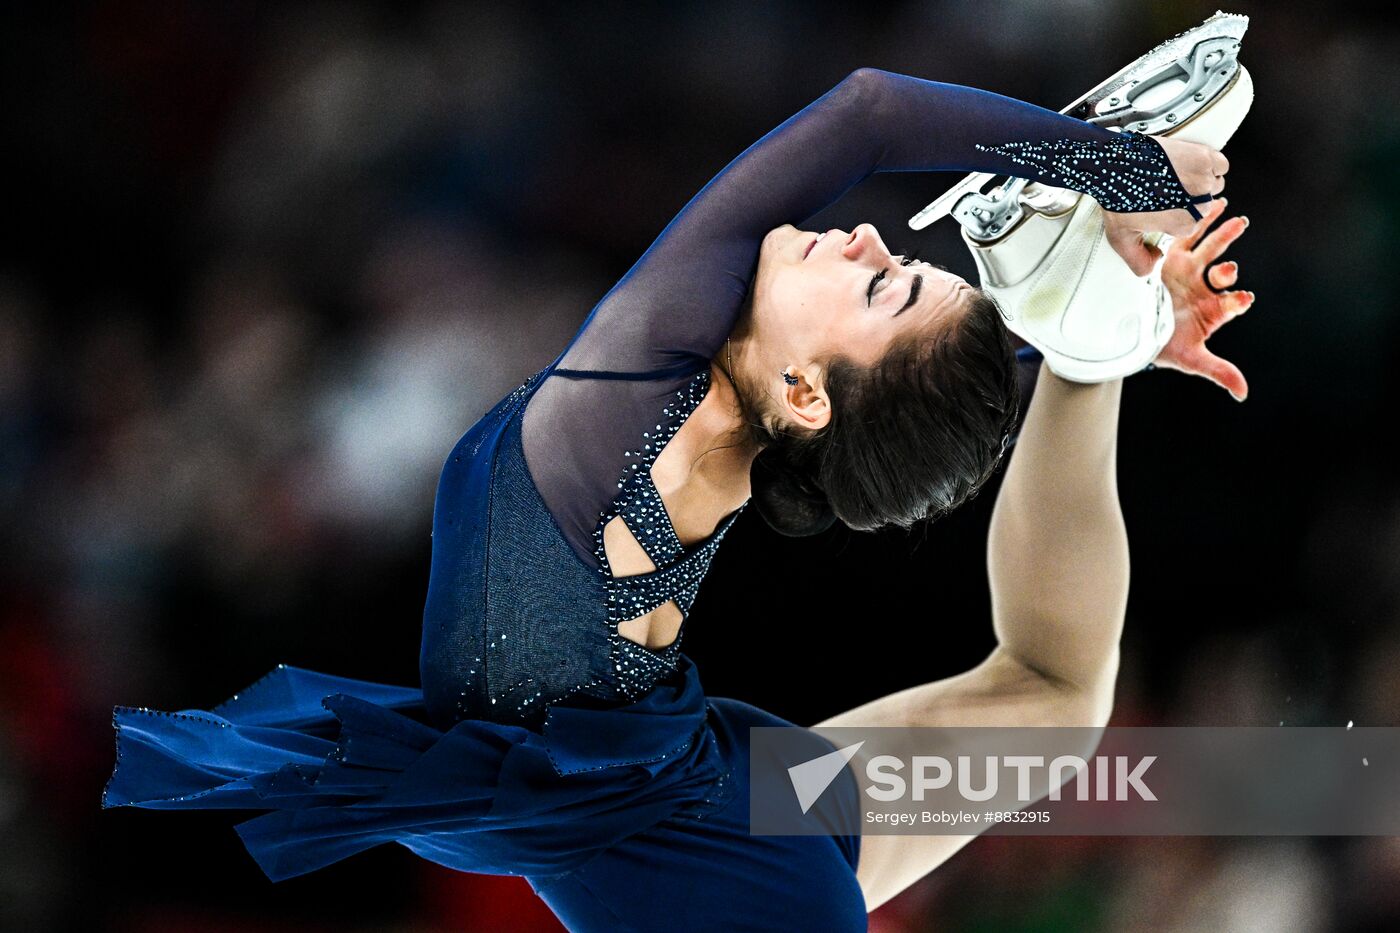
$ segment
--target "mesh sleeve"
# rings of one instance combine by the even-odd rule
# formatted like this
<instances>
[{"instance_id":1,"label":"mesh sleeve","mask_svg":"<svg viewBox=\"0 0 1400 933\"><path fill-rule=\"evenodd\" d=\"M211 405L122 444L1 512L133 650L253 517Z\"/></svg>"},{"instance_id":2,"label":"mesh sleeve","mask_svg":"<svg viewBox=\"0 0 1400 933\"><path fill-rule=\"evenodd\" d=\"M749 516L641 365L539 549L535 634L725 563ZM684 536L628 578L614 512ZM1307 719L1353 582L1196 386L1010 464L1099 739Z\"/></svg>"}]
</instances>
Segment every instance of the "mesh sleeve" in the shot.
<instances>
[{"instance_id":1,"label":"mesh sleeve","mask_svg":"<svg viewBox=\"0 0 1400 933\"><path fill-rule=\"evenodd\" d=\"M1160 146L1148 137L1116 132L990 91L861 68L740 154L687 203L622 279L602 298L556 363L557 367L609 376L594 380L548 378L529 405L524 443L539 490L580 553L587 552L594 521L614 496L627 451L635 450L658 416L658 403L721 352L744 301L765 233L788 222L799 226L870 174L888 171L981 171L1015 176L1084 192L1110 210L1157 210L1184 205L1190 200Z\"/></svg>"}]
</instances>

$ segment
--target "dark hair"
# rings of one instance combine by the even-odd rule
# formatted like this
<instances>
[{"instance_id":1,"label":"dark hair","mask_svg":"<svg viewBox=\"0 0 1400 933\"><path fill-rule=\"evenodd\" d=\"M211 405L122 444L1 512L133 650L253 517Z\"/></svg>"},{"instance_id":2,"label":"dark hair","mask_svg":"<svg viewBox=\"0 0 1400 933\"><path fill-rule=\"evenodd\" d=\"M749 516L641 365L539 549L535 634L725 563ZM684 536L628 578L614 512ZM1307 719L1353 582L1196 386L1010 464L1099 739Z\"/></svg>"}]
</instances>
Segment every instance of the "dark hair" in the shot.
<instances>
[{"instance_id":1,"label":"dark hair","mask_svg":"<svg viewBox=\"0 0 1400 933\"><path fill-rule=\"evenodd\" d=\"M752 499L758 511L777 532L793 536L819 533L838 520L855 530L869 530L891 524L903 527L947 513L969 499L993 473L1007 447L1018 414L1019 396L1014 349L995 300L979 288L956 318L928 332L898 339L874 366L860 365L841 355L826 361L825 382L833 413L821 430L798 433L784 430L770 418L749 418L766 445L751 470Z\"/></svg>"}]
</instances>

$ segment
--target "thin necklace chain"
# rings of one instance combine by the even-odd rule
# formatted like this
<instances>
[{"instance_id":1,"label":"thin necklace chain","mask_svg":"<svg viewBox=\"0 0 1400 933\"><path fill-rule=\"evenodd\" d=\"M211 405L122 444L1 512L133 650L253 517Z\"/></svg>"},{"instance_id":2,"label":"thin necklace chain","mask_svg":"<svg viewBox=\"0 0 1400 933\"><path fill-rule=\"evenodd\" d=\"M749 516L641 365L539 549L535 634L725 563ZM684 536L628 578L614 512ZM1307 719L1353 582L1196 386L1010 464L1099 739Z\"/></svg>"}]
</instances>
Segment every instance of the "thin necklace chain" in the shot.
<instances>
[{"instance_id":1,"label":"thin necklace chain","mask_svg":"<svg viewBox=\"0 0 1400 933\"><path fill-rule=\"evenodd\" d=\"M726 373L732 385L734 382L734 374L732 362L732 354L731 339L726 336L726 349L727 371Z\"/></svg>"}]
</instances>

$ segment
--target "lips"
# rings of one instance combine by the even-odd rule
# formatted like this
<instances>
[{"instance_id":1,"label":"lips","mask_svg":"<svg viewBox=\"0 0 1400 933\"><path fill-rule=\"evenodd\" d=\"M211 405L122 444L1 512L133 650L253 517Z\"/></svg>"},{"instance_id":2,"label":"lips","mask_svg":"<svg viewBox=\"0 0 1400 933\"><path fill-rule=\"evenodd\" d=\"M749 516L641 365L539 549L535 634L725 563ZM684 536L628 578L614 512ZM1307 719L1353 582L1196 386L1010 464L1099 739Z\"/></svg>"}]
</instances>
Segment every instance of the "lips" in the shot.
<instances>
[{"instance_id":1,"label":"lips","mask_svg":"<svg viewBox=\"0 0 1400 933\"><path fill-rule=\"evenodd\" d=\"M803 259L804 261L818 243L827 235L825 231L824 233L818 235L808 246L804 252Z\"/></svg>"}]
</instances>

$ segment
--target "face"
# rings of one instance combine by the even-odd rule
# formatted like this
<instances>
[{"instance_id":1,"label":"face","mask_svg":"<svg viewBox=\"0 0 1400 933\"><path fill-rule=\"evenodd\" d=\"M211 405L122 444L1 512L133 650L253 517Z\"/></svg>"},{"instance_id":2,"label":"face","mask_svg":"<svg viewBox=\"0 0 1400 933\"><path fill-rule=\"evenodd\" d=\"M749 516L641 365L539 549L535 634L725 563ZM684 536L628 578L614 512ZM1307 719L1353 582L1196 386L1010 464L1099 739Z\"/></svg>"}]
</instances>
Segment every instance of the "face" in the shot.
<instances>
[{"instance_id":1,"label":"face","mask_svg":"<svg viewBox=\"0 0 1400 933\"><path fill-rule=\"evenodd\" d=\"M835 229L820 233L803 231L786 224L769 232L762 243L754 285L753 311L755 330L799 368L839 353L861 363L874 364L896 337L927 331L957 314L975 289L965 279L926 263L892 255L872 225L863 223L850 232Z\"/></svg>"}]
</instances>

